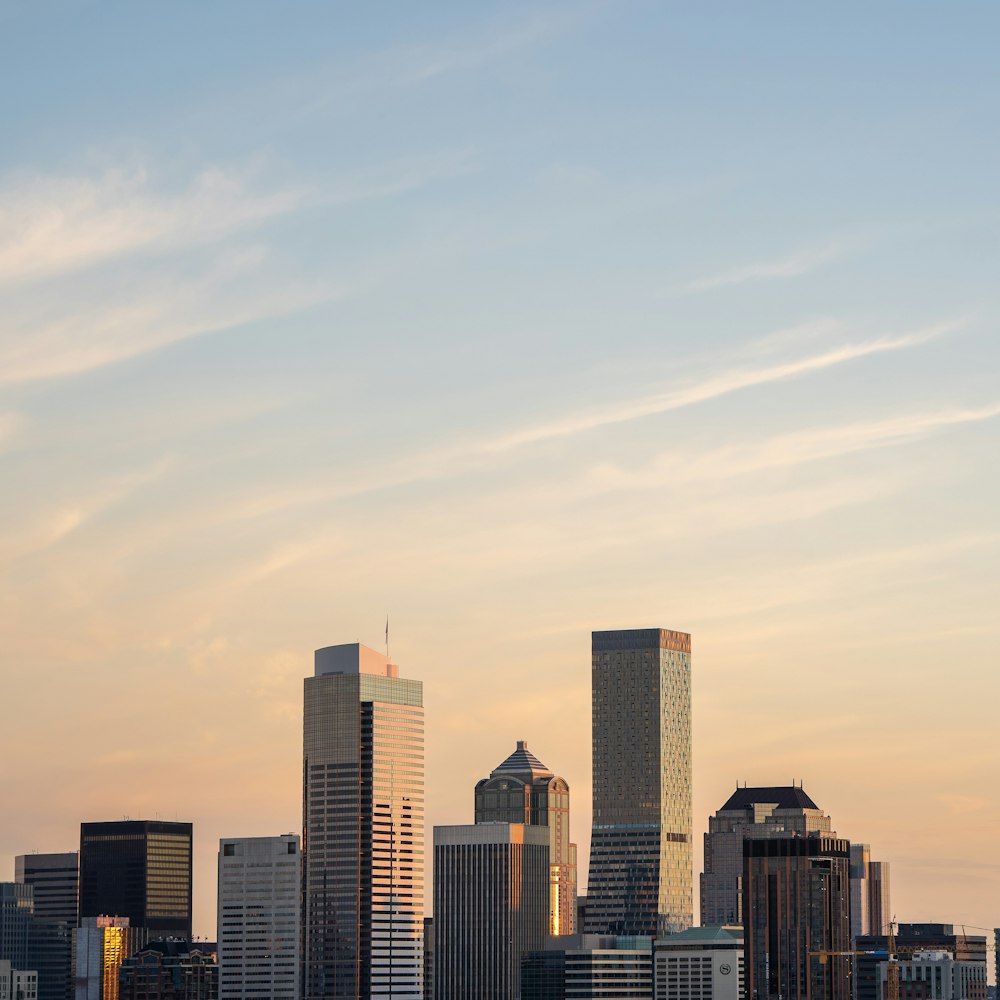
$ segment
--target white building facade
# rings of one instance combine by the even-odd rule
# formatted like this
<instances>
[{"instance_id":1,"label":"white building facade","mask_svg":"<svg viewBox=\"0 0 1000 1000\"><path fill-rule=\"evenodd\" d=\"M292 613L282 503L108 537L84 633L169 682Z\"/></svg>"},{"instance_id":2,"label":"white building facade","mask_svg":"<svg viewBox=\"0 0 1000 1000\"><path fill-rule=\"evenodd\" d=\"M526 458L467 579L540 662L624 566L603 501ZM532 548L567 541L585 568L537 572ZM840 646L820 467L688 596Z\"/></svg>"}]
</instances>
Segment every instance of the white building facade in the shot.
<instances>
[{"instance_id":1,"label":"white building facade","mask_svg":"<svg viewBox=\"0 0 1000 1000\"><path fill-rule=\"evenodd\" d=\"M688 930L659 939L654 944L654 1000L745 1000L745 969L743 935L741 927L695 927Z\"/></svg>"},{"instance_id":2,"label":"white building facade","mask_svg":"<svg viewBox=\"0 0 1000 1000\"><path fill-rule=\"evenodd\" d=\"M218 861L218 951L220 1000L246 1000L267 997L276 1000L299 1000L301 855L299 838L295 833L272 837L226 838L220 841Z\"/></svg>"}]
</instances>

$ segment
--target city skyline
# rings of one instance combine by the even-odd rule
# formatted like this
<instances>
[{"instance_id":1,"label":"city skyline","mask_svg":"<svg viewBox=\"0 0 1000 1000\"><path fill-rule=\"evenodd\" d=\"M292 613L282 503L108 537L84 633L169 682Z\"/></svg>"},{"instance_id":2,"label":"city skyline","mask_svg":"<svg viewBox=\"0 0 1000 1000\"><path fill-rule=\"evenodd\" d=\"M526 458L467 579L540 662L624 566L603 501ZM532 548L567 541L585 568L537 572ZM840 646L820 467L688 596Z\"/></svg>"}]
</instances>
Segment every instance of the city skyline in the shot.
<instances>
[{"instance_id":1,"label":"city skyline","mask_svg":"<svg viewBox=\"0 0 1000 1000\"><path fill-rule=\"evenodd\" d=\"M803 780L838 830L892 864L893 905L902 920L998 923L996 743L1000 377L997 205L997 5L844 4L833 10L641 3L430 4L393 10L302 2L282 11L242 3L98 6L75 0L54 5L11 3L0 9L0 93L7 96L0 174L0 664L5 706L0 793L14 806L0 831L0 866L11 879L16 855L75 851L80 823L134 817L194 822L195 933L213 935L217 842L300 829L302 684L314 648L357 639L378 648L388 612L392 658L426 685L427 828L468 822L470 788L522 739L569 783L582 888L591 832L590 630L668 626L695 636L693 837L696 875L707 821L740 780L758 787ZM921 823L905 825L915 775L922 779Z\"/></svg>"}]
</instances>

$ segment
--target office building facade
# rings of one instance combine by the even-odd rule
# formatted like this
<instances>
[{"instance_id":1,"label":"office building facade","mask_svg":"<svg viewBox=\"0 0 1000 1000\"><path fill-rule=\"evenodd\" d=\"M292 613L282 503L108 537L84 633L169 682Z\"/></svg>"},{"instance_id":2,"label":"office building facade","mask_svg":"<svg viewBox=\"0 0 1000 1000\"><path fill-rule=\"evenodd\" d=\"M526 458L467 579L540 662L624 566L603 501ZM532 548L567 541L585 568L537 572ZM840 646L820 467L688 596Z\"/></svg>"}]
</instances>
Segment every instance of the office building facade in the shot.
<instances>
[{"instance_id":1,"label":"office building facade","mask_svg":"<svg viewBox=\"0 0 1000 1000\"><path fill-rule=\"evenodd\" d=\"M164 936L191 940L192 888L192 824L154 820L122 821L81 823L80 870L80 919L110 915L128 917L131 929L145 929L150 939Z\"/></svg>"},{"instance_id":2,"label":"office building facade","mask_svg":"<svg viewBox=\"0 0 1000 1000\"><path fill-rule=\"evenodd\" d=\"M356 643L316 650L314 676L304 679L303 829L303 956L302 995L308 1000L326 998L421 997L423 973L424 805L423 697L421 681L400 677L398 667L378 652Z\"/></svg>"},{"instance_id":3,"label":"office building facade","mask_svg":"<svg viewBox=\"0 0 1000 1000\"><path fill-rule=\"evenodd\" d=\"M292 834L273 837L227 838L220 841L218 860L218 941L219 995L222 1000L258 1000L263 997L279 1000L299 1000L301 859L299 836Z\"/></svg>"},{"instance_id":4,"label":"office building facade","mask_svg":"<svg viewBox=\"0 0 1000 1000\"><path fill-rule=\"evenodd\" d=\"M751 1000L851 1000L851 951L850 898L850 842L816 833L805 837L794 836L744 840L743 908L746 962L746 997ZM837 953L824 960L817 952Z\"/></svg>"},{"instance_id":5,"label":"office building facade","mask_svg":"<svg viewBox=\"0 0 1000 1000\"><path fill-rule=\"evenodd\" d=\"M28 967L37 971L37 1000L66 1000L72 994L72 932L78 922L79 854L75 852L19 855L15 859L15 882L31 887L33 898L33 918L29 929L28 952Z\"/></svg>"},{"instance_id":6,"label":"office building facade","mask_svg":"<svg viewBox=\"0 0 1000 1000\"><path fill-rule=\"evenodd\" d=\"M80 925L73 933L74 1000L119 1000L119 973L123 962L137 951L144 942L145 931L131 927L128 916L81 917Z\"/></svg>"},{"instance_id":7,"label":"office building facade","mask_svg":"<svg viewBox=\"0 0 1000 1000\"><path fill-rule=\"evenodd\" d=\"M550 935L571 935L576 931L577 848L570 838L570 790L567 782L545 767L530 751L525 741L518 741L515 751L491 772L490 777L479 781L475 789L475 823L496 822L548 826L550 839Z\"/></svg>"},{"instance_id":8,"label":"office building facade","mask_svg":"<svg viewBox=\"0 0 1000 1000\"><path fill-rule=\"evenodd\" d=\"M30 935L33 917L33 891L31 886L19 883L0 883L0 961L9 961L13 968L21 970L28 969Z\"/></svg>"},{"instance_id":9,"label":"office building facade","mask_svg":"<svg viewBox=\"0 0 1000 1000\"><path fill-rule=\"evenodd\" d=\"M542 949L549 926L549 834L546 827L503 823L485 823L434 828L434 960L435 1000L519 1000L521 964L525 954Z\"/></svg>"},{"instance_id":10,"label":"office building facade","mask_svg":"<svg viewBox=\"0 0 1000 1000\"><path fill-rule=\"evenodd\" d=\"M689 634L662 629L595 631L592 637L593 821L585 930L590 933L630 936L678 932L691 926L693 914L692 827L691 645Z\"/></svg>"},{"instance_id":11,"label":"office building facade","mask_svg":"<svg viewBox=\"0 0 1000 1000\"><path fill-rule=\"evenodd\" d=\"M742 902L743 842L747 837L762 838L791 835L804 836L813 833L831 834L831 820L815 804L800 786L739 787L709 821L709 830L704 836L704 870L700 879L701 923L705 926L737 926L743 923Z\"/></svg>"},{"instance_id":12,"label":"office building facade","mask_svg":"<svg viewBox=\"0 0 1000 1000\"><path fill-rule=\"evenodd\" d=\"M34 915L37 920L65 923L72 927L77 925L79 914L79 853L75 852L19 855L15 859L15 882L32 885L34 904Z\"/></svg>"},{"instance_id":13,"label":"office building facade","mask_svg":"<svg viewBox=\"0 0 1000 1000\"><path fill-rule=\"evenodd\" d=\"M654 943L654 1000L745 1000L745 967L743 933L740 927L713 927L701 926L659 939Z\"/></svg>"},{"instance_id":14,"label":"office building facade","mask_svg":"<svg viewBox=\"0 0 1000 1000\"><path fill-rule=\"evenodd\" d=\"M522 967L521 1000L652 1000L652 938L620 938L596 935L549 936L543 951L529 953L525 958Z\"/></svg>"}]
</instances>

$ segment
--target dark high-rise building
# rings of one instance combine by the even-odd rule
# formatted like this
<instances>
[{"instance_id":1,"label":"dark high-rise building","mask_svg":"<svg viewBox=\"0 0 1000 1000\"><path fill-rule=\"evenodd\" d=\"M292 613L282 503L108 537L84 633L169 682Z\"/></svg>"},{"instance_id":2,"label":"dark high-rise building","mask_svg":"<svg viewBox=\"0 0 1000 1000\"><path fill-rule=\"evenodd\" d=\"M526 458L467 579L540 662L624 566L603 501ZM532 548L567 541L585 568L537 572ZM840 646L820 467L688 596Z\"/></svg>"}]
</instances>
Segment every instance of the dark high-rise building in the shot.
<instances>
[{"instance_id":1,"label":"dark high-rise building","mask_svg":"<svg viewBox=\"0 0 1000 1000\"><path fill-rule=\"evenodd\" d=\"M34 912L36 919L48 922L62 922L75 927L79 916L78 898L79 882L79 854L75 852L19 855L15 859L15 882L32 885L34 900Z\"/></svg>"},{"instance_id":2,"label":"dark high-rise building","mask_svg":"<svg viewBox=\"0 0 1000 1000\"><path fill-rule=\"evenodd\" d=\"M123 961L118 973L118 1000L218 1000L219 994L218 978L219 970L214 956L207 950L203 951L197 943L173 939L151 943ZM259 1000L269 1000L270 995L262 992Z\"/></svg>"},{"instance_id":3,"label":"dark high-rise building","mask_svg":"<svg viewBox=\"0 0 1000 1000\"><path fill-rule=\"evenodd\" d=\"M618 936L655 935L686 930L693 920L691 682L691 640L689 634L656 628L592 633L593 818L585 932Z\"/></svg>"},{"instance_id":4,"label":"dark high-rise building","mask_svg":"<svg viewBox=\"0 0 1000 1000\"><path fill-rule=\"evenodd\" d=\"M423 962L424 802L423 706L421 681L399 677L398 667L376 651L355 643L324 648L315 652L315 675L304 682L303 837L303 997L307 1000L335 997L344 1000L367 1000L376 996L422 998Z\"/></svg>"},{"instance_id":5,"label":"dark high-rise building","mask_svg":"<svg viewBox=\"0 0 1000 1000\"><path fill-rule=\"evenodd\" d=\"M434 922L432 917L424 917L423 963L424 975L424 994L425 1000L431 1000L434 996L434 957L435 953L434 940Z\"/></svg>"},{"instance_id":6,"label":"dark high-rise building","mask_svg":"<svg viewBox=\"0 0 1000 1000\"><path fill-rule=\"evenodd\" d=\"M568 783L546 768L529 750L525 741L518 741L515 751L491 772L490 777L479 781L475 789L475 823L500 822L544 826L548 826L550 839L550 935L574 934L576 927L577 849L570 839L570 803Z\"/></svg>"},{"instance_id":7,"label":"dark high-rise building","mask_svg":"<svg viewBox=\"0 0 1000 1000\"><path fill-rule=\"evenodd\" d=\"M174 937L190 940L192 916L192 823L143 820L81 823L80 872L80 917L116 916L128 917L131 929L144 929L149 938Z\"/></svg>"},{"instance_id":8,"label":"dark high-rise building","mask_svg":"<svg viewBox=\"0 0 1000 1000\"><path fill-rule=\"evenodd\" d=\"M15 858L15 882L31 886L34 900L34 915L29 932L29 967L38 972L38 1000L67 1000L72 991L71 945L72 931L78 920L78 891L79 875L78 852L21 855Z\"/></svg>"},{"instance_id":9,"label":"dark high-rise building","mask_svg":"<svg viewBox=\"0 0 1000 1000\"><path fill-rule=\"evenodd\" d=\"M549 923L549 839L546 827L503 823L484 823L472 825L434 827L434 860L435 1000L519 1000L521 965L524 955L544 946Z\"/></svg>"},{"instance_id":10,"label":"dark high-rise building","mask_svg":"<svg viewBox=\"0 0 1000 1000\"><path fill-rule=\"evenodd\" d=\"M792 836L744 840L743 909L745 940L746 1000L851 1000L851 959L845 954L834 954L824 961L816 952L849 952L852 946L850 918L850 844L847 840L816 834L808 836Z\"/></svg>"},{"instance_id":11,"label":"dark high-rise building","mask_svg":"<svg viewBox=\"0 0 1000 1000\"><path fill-rule=\"evenodd\" d=\"M911 960L915 954L923 952L948 952L959 962L980 963L985 971L987 963L987 936L958 933L954 925L937 923L902 923L897 926L895 953L900 960ZM886 961L888 937L884 934L857 936L857 950L864 953L857 956L855 970L857 1000L884 1000L880 980L880 964Z\"/></svg>"},{"instance_id":12,"label":"dark high-rise building","mask_svg":"<svg viewBox=\"0 0 1000 1000\"><path fill-rule=\"evenodd\" d=\"M6 882L0 884L0 961L9 961L14 969L25 970L31 968L28 964L30 931L33 915L33 895L32 886L23 884Z\"/></svg>"},{"instance_id":13,"label":"dark high-rise building","mask_svg":"<svg viewBox=\"0 0 1000 1000\"><path fill-rule=\"evenodd\" d=\"M38 1000L70 1000L73 996L72 943L73 926L61 921L54 922L33 920L29 933L29 944L28 967L38 972Z\"/></svg>"},{"instance_id":14,"label":"dark high-rise building","mask_svg":"<svg viewBox=\"0 0 1000 1000\"><path fill-rule=\"evenodd\" d=\"M595 935L566 935L548 939L544 950L528 953L522 967L521 1000L653 1000L652 938L618 938Z\"/></svg>"},{"instance_id":15,"label":"dark high-rise building","mask_svg":"<svg viewBox=\"0 0 1000 1000\"><path fill-rule=\"evenodd\" d=\"M831 833L831 820L816 805L800 786L737 788L715 815L709 818L709 828L704 837L704 871L700 878L701 922L703 926L734 926L743 924L742 904L743 842L745 838L767 838L792 834L803 836L816 832L827 834Z\"/></svg>"}]
</instances>

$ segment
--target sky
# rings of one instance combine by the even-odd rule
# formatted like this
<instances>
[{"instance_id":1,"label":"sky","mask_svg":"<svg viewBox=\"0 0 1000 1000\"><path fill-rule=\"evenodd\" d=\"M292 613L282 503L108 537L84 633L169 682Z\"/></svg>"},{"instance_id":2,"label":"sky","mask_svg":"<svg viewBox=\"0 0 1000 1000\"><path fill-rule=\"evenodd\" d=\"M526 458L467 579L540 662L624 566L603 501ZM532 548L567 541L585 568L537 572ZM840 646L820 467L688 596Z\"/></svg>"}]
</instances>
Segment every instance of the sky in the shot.
<instances>
[{"instance_id":1,"label":"sky","mask_svg":"<svg viewBox=\"0 0 1000 1000\"><path fill-rule=\"evenodd\" d=\"M802 782L838 831L891 863L896 917L990 927L1000 922L998 763L1000 316L1000 73L997 4L649 2L351 4L7 2L0 6L0 790L0 879L18 853L74 849L81 820L160 817L195 822L195 933L214 936L217 838L300 830L302 685L317 646L360 640L378 648L389 615L392 658L426 685L428 824L472 822L472 787L523 740L570 783L584 883L590 824L590 630L659 626L693 634L695 866L707 820L737 785Z\"/></svg>"}]
</instances>

